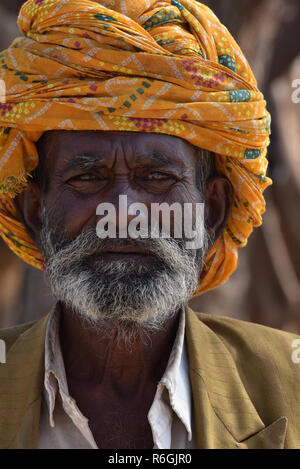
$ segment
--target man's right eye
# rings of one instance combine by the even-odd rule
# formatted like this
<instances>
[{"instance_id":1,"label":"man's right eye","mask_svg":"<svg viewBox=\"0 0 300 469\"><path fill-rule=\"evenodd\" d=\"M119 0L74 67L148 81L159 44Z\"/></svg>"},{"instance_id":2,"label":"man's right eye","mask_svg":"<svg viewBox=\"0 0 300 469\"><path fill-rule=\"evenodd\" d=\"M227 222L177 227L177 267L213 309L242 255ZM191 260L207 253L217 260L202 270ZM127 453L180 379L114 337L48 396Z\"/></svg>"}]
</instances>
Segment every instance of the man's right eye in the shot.
<instances>
[{"instance_id":1,"label":"man's right eye","mask_svg":"<svg viewBox=\"0 0 300 469\"><path fill-rule=\"evenodd\" d=\"M93 174L87 173L85 174L81 174L73 177L67 182L78 181L91 181L99 179Z\"/></svg>"},{"instance_id":2,"label":"man's right eye","mask_svg":"<svg viewBox=\"0 0 300 469\"><path fill-rule=\"evenodd\" d=\"M95 174L91 173L82 173L84 174L79 174L70 178L66 181L67 185L68 185L74 189L79 192L86 193L94 193L103 188L107 181L107 177L104 175Z\"/></svg>"}]
</instances>

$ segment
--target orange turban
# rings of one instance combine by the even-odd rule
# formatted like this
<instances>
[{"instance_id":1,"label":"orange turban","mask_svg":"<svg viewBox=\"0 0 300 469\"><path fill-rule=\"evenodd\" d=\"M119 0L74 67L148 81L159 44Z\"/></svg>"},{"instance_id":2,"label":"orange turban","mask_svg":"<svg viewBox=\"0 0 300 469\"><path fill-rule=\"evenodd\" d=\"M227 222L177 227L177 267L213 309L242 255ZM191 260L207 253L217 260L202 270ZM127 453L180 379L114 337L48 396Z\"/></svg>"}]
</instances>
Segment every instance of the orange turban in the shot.
<instances>
[{"instance_id":1,"label":"orange turban","mask_svg":"<svg viewBox=\"0 0 300 469\"><path fill-rule=\"evenodd\" d=\"M235 268L237 261L237 248L245 245L253 227L261 224L261 216L265 209L265 202L261 192L272 182L265 176L267 167L266 150L269 142L270 120L266 105L249 65L236 42L208 7L194 0L28 0L19 13L18 24L24 37L16 39L9 48L0 54L0 77L6 84L6 104L0 104L0 234L12 250L27 262L38 268L44 268L43 257L19 221L12 201L14 196L24 189L31 172L38 165L38 155L35 143L45 131L54 129L77 130L110 130L165 133L183 138L192 144L215 153L217 171L229 178L235 190L231 213L226 228L207 255L197 294L216 287L226 281Z\"/></svg>"}]
</instances>

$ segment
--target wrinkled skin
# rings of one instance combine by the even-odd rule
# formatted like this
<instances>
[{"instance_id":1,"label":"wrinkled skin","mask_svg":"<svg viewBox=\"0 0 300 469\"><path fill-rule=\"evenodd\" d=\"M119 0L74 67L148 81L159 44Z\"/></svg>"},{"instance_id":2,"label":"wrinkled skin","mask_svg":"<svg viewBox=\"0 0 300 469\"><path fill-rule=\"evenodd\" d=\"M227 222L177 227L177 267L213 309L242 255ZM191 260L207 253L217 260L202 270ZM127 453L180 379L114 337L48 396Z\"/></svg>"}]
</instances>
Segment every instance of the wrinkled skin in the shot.
<instances>
[{"instance_id":1,"label":"wrinkled skin","mask_svg":"<svg viewBox=\"0 0 300 469\"><path fill-rule=\"evenodd\" d=\"M44 172L50 175L48 187L43 191L45 175L38 182L32 182L16 200L16 206L29 232L38 246L42 220L41 201L43 196L46 208L54 214L58 226L71 237L75 237L84 229L97 225L96 207L101 202L110 202L118 205L118 194L127 194L129 204L141 201L149 207L152 202L203 202L202 197L196 185L196 149L186 141L173 136L147 133L109 132L50 131L42 143L42 150L45 159ZM157 384L165 370L178 327L179 311L167 322L164 330L151 335L151 346L138 339L130 352L121 343L117 345L113 334L111 339L101 338L93 329L83 329L80 321L66 306L62 305L60 336L70 395L75 399L81 411L88 419L95 440L100 448L153 448L152 432L146 417L154 398ZM206 222L215 240L222 231L227 221L232 199L231 183L225 177L214 176L207 181L204 192L206 206L205 211ZM151 262L151 257L145 252L135 252L129 247L121 252L107 252L107 260L114 258L129 259L133 262ZM79 154L95 156L95 167L84 171L78 167L68 168L68 164ZM165 158L146 156L154 152L163 154Z\"/></svg>"}]
</instances>

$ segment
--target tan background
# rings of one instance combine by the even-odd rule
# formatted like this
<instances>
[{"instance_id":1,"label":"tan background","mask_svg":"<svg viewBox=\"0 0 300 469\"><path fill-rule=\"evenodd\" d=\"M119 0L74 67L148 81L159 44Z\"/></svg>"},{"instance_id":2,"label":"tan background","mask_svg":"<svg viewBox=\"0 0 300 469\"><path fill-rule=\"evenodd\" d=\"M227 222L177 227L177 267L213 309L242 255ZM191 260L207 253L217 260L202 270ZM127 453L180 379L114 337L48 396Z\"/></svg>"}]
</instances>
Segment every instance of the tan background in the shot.
<instances>
[{"instance_id":1,"label":"tan background","mask_svg":"<svg viewBox=\"0 0 300 469\"><path fill-rule=\"evenodd\" d=\"M267 207L263 226L255 230L249 241L248 246L240 251L238 269L224 286L191 301L193 308L207 313L230 316L300 333L300 166L299 162L300 104L292 104L292 81L300 77L300 47L299 42L300 0L206 0L208 4L236 38L250 63L268 102L268 107L272 115L272 141L269 151L269 176L273 178L274 185L266 191ZM46 314L54 301L42 273L26 265L10 252L4 244L0 241L0 327L6 327L36 319ZM16 22L17 14L23 0L0 0L0 50L5 49L18 33Z\"/></svg>"}]
</instances>

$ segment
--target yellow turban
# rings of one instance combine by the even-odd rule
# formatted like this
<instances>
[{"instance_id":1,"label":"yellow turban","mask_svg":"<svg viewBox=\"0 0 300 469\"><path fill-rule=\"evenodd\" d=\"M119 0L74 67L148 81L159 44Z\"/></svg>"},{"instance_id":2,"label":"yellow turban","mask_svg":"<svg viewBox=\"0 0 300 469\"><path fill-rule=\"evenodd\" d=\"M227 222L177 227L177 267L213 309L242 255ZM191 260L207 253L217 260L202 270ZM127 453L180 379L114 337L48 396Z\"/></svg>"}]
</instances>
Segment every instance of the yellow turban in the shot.
<instances>
[{"instance_id":1,"label":"yellow turban","mask_svg":"<svg viewBox=\"0 0 300 469\"><path fill-rule=\"evenodd\" d=\"M231 213L226 228L206 257L206 265L202 273L198 294L218 286L228 279L237 264L237 248L245 245L253 227L261 224L261 216L266 208L262 192L272 182L265 176L267 167L266 150L269 142L270 120L266 105L249 65L236 42L208 7L194 0L29 0L23 6L18 17L18 25L24 37L16 39L11 46L0 54L0 78L5 81L7 96L6 104L0 104L0 234L12 250L27 262L39 268L44 268L43 257L19 221L12 201L14 196L24 189L31 172L38 165L38 155L35 143L45 131L54 129L77 130L109 130L164 133L183 138L192 144L215 153L217 171L229 178L235 190Z\"/></svg>"}]
</instances>

